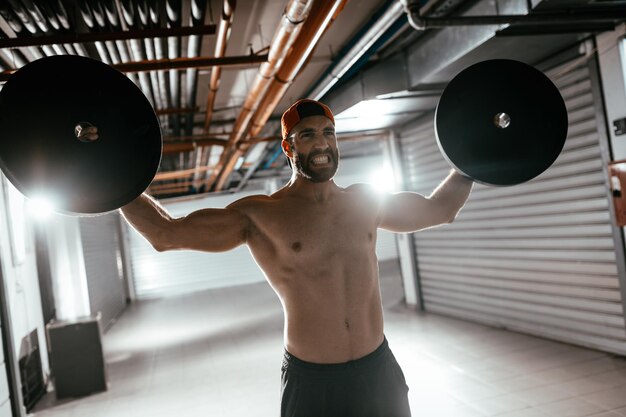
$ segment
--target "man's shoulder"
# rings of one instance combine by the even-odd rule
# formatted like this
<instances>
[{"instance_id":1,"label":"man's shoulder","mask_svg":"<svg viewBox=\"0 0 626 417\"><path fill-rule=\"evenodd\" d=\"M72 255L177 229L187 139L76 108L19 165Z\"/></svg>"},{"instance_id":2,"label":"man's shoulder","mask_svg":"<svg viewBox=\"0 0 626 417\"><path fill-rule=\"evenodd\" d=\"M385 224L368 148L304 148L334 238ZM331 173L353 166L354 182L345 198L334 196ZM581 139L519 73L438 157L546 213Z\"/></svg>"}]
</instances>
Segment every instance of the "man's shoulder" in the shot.
<instances>
[{"instance_id":1,"label":"man's shoulder","mask_svg":"<svg viewBox=\"0 0 626 417\"><path fill-rule=\"evenodd\" d=\"M230 208L244 211L257 208L261 206L266 205L274 201L274 198L267 195L259 194L257 195L252 195L241 198L228 205L228 208Z\"/></svg>"},{"instance_id":2,"label":"man's shoulder","mask_svg":"<svg viewBox=\"0 0 626 417\"><path fill-rule=\"evenodd\" d=\"M344 188L344 192L352 194L356 197L361 197L367 199L379 200L380 194L376 190L371 184L361 183L356 183Z\"/></svg>"}]
</instances>

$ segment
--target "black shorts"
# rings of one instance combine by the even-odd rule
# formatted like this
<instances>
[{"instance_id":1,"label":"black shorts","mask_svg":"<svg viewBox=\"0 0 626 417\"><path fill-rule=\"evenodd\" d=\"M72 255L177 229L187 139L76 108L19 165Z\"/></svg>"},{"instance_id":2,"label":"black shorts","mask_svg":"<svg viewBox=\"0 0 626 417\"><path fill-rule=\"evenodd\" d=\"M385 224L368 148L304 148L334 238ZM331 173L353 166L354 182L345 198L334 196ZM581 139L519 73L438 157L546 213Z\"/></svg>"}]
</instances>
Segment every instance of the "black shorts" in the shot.
<instances>
[{"instance_id":1,"label":"black shorts","mask_svg":"<svg viewBox=\"0 0 626 417\"><path fill-rule=\"evenodd\" d=\"M317 364L303 361L286 352L284 358L282 368L281 410L281 417L411 417L408 401L408 388L403 373L385 339L375 351L359 359L343 363L333 364Z\"/></svg>"}]
</instances>

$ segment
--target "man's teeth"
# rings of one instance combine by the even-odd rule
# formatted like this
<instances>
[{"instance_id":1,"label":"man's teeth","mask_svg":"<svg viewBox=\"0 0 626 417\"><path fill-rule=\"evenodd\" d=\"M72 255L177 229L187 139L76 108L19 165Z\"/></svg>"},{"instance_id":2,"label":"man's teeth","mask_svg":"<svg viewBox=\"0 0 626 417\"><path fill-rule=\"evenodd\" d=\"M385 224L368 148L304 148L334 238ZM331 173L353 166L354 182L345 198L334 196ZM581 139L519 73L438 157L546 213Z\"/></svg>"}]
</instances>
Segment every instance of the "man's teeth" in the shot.
<instances>
[{"instance_id":1,"label":"man's teeth","mask_svg":"<svg viewBox=\"0 0 626 417\"><path fill-rule=\"evenodd\" d=\"M324 164L330 162L330 159L328 155L320 155L313 158L313 162L316 164Z\"/></svg>"}]
</instances>

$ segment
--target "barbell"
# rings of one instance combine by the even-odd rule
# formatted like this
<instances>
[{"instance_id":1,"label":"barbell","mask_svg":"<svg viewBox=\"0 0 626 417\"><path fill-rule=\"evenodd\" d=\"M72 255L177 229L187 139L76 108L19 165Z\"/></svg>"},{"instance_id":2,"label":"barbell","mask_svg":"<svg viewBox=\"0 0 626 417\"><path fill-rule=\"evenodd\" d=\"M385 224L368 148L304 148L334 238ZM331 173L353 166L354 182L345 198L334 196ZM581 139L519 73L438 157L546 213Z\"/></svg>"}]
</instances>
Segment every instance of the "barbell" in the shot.
<instances>
[{"instance_id":1,"label":"barbell","mask_svg":"<svg viewBox=\"0 0 626 417\"><path fill-rule=\"evenodd\" d=\"M99 61L84 57L67 55L42 58L25 65L11 76L0 92L0 168L12 184L28 198L54 199L55 210L67 214L97 214L117 209L137 198L150 184L160 165L162 142L159 121L151 105L139 88L122 73ZM513 60L490 60L473 65L460 72L445 88L436 110L435 127L438 144L444 156L455 169L478 182L499 186L519 184L537 176L551 165L561 152L567 133L567 111L559 91L543 73L528 65ZM98 140L84 140L80 130L90 126L97 126Z\"/></svg>"}]
</instances>

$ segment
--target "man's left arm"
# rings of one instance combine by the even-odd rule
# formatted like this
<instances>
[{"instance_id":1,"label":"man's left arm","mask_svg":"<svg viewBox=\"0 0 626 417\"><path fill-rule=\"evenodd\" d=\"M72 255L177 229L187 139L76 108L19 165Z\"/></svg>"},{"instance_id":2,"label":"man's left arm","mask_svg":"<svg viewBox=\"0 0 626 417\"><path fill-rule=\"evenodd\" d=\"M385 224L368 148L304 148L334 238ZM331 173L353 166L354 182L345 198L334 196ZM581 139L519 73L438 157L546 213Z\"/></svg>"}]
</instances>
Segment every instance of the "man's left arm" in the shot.
<instances>
[{"instance_id":1,"label":"man's left arm","mask_svg":"<svg viewBox=\"0 0 626 417\"><path fill-rule=\"evenodd\" d=\"M468 198L474 182L453 170L448 176L428 197L412 192L401 192L387 195L382 202L379 219L379 227L393 232L412 232L452 222L456 217Z\"/></svg>"}]
</instances>

